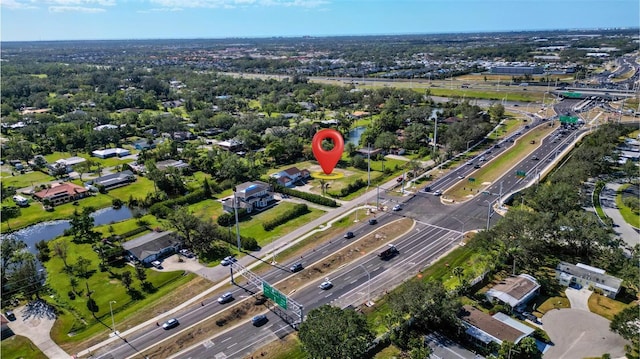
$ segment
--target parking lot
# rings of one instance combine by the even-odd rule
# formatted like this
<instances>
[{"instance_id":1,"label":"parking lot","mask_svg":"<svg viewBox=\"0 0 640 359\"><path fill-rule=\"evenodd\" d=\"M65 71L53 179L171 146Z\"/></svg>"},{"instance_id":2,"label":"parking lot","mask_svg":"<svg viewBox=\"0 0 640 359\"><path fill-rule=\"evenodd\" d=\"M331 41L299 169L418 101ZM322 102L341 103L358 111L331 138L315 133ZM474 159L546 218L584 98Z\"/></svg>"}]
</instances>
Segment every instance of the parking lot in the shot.
<instances>
[{"instance_id":1,"label":"parking lot","mask_svg":"<svg viewBox=\"0 0 640 359\"><path fill-rule=\"evenodd\" d=\"M581 359L587 357L599 357L608 352L612 358L624 357L624 346L628 343L623 338L609 330L609 321L599 315L580 309L561 309L548 311L542 320L545 330L553 343L545 353L543 358Z\"/></svg>"}]
</instances>

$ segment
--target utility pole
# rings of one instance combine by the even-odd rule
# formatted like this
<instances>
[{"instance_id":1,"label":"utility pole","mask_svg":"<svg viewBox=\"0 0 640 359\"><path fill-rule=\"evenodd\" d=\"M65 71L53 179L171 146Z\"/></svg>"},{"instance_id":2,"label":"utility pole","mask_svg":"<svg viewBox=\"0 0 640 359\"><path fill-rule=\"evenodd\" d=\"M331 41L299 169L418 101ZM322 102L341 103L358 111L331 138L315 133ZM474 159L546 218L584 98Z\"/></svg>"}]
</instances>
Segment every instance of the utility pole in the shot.
<instances>
[{"instance_id":1,"label":"utility pole","mask_svg":"<svg viewBox=\"0 0 640 359\"><path fill-rule=\"evenodd\" d=\"M367 144L367 148L368 158L367 162L368 166L368 171L367 169L368 177L368 187L370 186L371 182L370 165L370 155L371 151L370 148L370 144Z\"/></svg>"},{"instance_id":2,"label":"utility pole","mask_svg":"<svg viewBox=\"0 0 640 359\"><path fill-rule=\"evenodd\" d=\"M238 203L236 193L236 188L234 185L233 192L233 196L234 208L236 227L236 231L237 247L238 251L241 251L241 240L239 230L238 209Z\"/></svg>"},{"instance_id":3,"label":"utility pole","mask_svg":"<svg viewBox=\"0 0 640 359\"><path fill-rule=\"evenodd\" d=\"M436 152L437 154L437 114L436 117L434 119L434 140L433 138L434 145L433 143L434 151L434 156Z\"/></svg>"}]
</instances>

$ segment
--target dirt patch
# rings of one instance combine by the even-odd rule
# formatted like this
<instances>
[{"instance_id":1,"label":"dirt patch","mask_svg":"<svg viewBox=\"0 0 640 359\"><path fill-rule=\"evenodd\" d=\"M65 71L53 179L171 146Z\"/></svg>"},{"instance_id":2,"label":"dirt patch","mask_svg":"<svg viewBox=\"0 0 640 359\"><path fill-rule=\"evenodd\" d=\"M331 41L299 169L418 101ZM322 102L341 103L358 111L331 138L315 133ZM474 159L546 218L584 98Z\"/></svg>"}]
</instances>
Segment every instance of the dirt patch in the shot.
<instances>
[{"instance_id":1,"label":"dirt patch","mask_svg":"<svg viewBox=\"0 0 640 359\"><path fill-rule=\"evenodd\" d=\"M412 228L414 221L408 218L404 218L381 227L375 232L365 236L340 251L305 269L294 276L279 283L274 286L284 293L288 293L299 288L312 281L324 276L328 272L334 270L343 264L354 260L358 257L370 252L380 246L393 240ZM150 350L141 353L150 357L167 357L198 343L237 324L245 321L268 308L272 305L270 301L266 301L259 295L239 303L228 310L212 317L205 321L156 346ZM302 248L316 247L319 242L314 242ZM262 352L270 350L263 349Z\"/></svg>"}]
</instances>

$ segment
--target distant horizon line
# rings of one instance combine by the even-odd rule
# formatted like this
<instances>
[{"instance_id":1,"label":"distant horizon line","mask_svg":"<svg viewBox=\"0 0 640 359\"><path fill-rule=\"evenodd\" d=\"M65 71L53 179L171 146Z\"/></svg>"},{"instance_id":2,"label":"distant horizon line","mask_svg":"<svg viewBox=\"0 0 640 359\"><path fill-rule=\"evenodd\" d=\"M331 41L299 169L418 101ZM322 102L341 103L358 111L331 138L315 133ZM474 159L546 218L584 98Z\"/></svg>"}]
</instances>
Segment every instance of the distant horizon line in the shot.
<instances>
[{"instance_id":1,"label":"distant horizon line","mask_svg":"<svg viewBox=\"0 0 640 359\"><path fill-rule=\"evenodd\" d=\"M426 32L404 33L354 34L330 35L279 35L257 36L238 36L216 37L159 37L137 38L106 38L102 39L98 38L90 39L60 39L38 40L0 40L0 43L10 43L63 42L102 41L106 42L111 41L149 41L172 40L221 40L244 39L288 39L311 38L328 38L351 37L393 36L409 36L434 35L480 34L517 33L540 32L571 32L629 30L640 29L640 27L628 26L622 26L618 27L584 28L566 28L544 29L512 30L495 30L473 31L445 32Z\"/></svg>"}]
</instances>

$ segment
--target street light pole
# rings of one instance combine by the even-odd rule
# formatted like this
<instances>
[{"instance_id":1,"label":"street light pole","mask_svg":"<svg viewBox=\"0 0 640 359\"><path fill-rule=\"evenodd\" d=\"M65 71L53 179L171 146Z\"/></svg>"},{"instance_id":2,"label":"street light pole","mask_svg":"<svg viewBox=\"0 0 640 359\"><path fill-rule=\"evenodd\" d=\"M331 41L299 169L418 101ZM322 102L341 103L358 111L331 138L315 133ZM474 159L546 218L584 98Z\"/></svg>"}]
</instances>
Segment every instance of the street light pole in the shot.
<instances>
[{"instance_id":1,"label":"street light pole","mask_svg":"<svg viewBox=\"0 0 640 359\"><path fill-rule=\"evenodd\" d=\"M371 302L370 301L371 291L371 279L370 272L365 268L364 264L360 264L360 265L366 273L368 277L368 288L367 303Z\"/></svg>"},{"instance_id":2,"label":"street light pole","mask_svg":"<svg viewBox=\"0 0 640 359\"><path fill-rule=\"evenodd\" d=\"M117 331L116 331L114 318L112 308L112 304L117 302L112 300L112 301L109 302L110 310L112 321L112 326L114 335L117 335Z\"/></svg>"}]
</instances>

